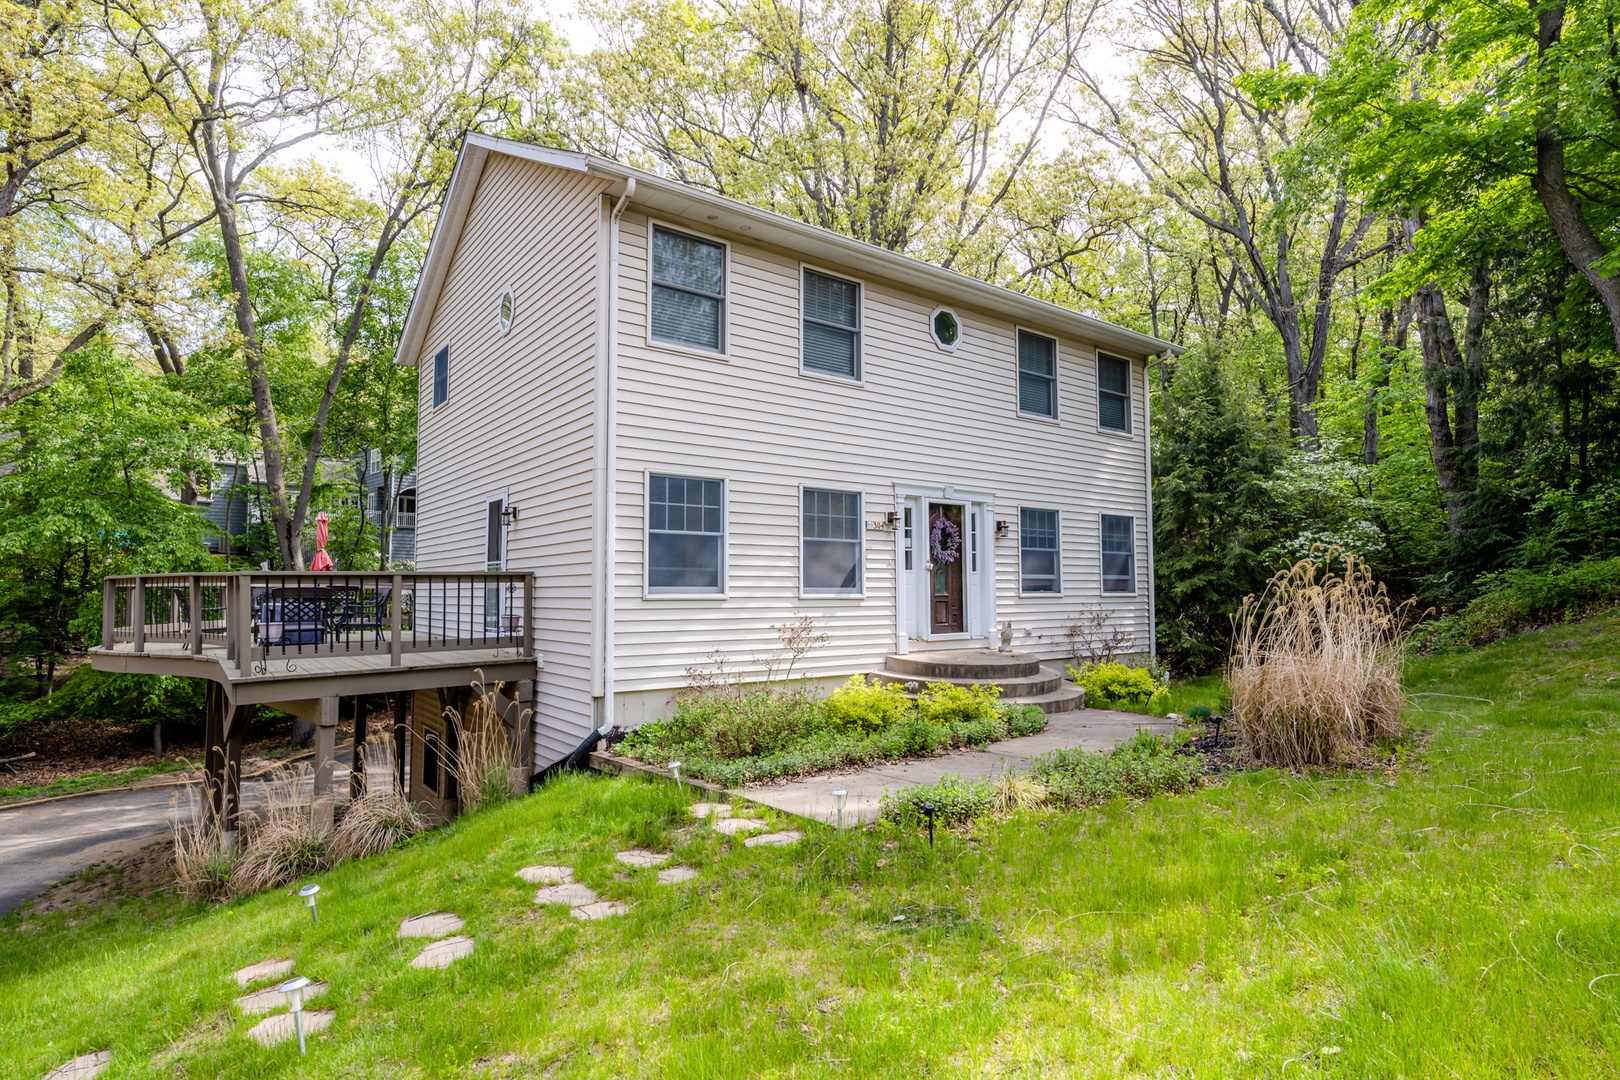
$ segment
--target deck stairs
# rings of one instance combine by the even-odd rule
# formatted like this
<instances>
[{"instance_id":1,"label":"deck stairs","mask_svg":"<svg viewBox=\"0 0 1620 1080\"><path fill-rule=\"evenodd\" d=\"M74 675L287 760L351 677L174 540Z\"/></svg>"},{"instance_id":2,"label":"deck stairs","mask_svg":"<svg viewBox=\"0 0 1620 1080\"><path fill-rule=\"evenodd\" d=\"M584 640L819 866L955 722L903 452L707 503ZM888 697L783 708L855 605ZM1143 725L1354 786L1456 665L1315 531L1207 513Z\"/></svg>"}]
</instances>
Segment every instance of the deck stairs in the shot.
<instances>
[{"instance_id":1,"label":"deck stairs","mask_svg":"<svg viewBox=\"0 0 1620 1080\"><path fill-rule=\"evenodd\" d=\"M1048 714L1072 711L1082 708L1084 695L1081 688L1067 681L1055 667L1045 667L1039 657L1027 654L986 649L956 649L888 655L883 669L869 673L869 678L905 686L914 694L929 682L944 682L960 686L995 685L1001 688L1001 701L1037 705Z\"/></svg>"}]
</instances>

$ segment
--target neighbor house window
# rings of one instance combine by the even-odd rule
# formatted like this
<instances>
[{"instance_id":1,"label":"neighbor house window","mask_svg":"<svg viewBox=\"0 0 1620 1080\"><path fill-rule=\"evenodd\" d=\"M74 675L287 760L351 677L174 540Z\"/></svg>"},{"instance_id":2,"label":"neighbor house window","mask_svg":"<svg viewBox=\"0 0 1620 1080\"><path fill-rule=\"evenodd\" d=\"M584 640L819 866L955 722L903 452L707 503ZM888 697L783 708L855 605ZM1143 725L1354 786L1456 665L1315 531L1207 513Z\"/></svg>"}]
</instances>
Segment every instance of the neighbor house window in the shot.
<instances>
[{"instance_id":1,"label":"neighbor house window","mask_svg":"<svg viewBox=\"0 0 1620 1080\"><path fill-rule=\"evenodd\" d=\"M725 249L723 245L655 227L652 244L651 337L658 340L693 346L718 352L723 350L723 327L725 292Z\"/></svg>"},{"instance_id":2,"label":"neighbor house window","mask_svg":"<svg viewBox=\"0 0 1620 1080\"><path fill-rule=\"evenodd\" d=\"M1105 429L1129 433L1130 429L1130 365L1128 361L1098 353L1098 400L1099 426Z\"/></svg>"},{"instance_id":3,"label":"neighbor house window","mask_svg":"<svg viewBox=\"0 0 1620 1080\"><path fill-rule=\"evenodd\" d=\"M715 593L722 592L723 522L723 486L721 481L654 474L649 477L649 535L647 587L650 592Z\"/></svg>"},{"instance_id":4,"label":"neighbor house window","mask_svg":"<svg viewBox=\"0 0 1620 1080\"><path fill-rule=\"evenodd\" d=\"M450 348L446 346L435 355L433 362L432 385L433 405L436 407L443 404L447 401L450 363Z\"/></svg>"},{"instance_id":5,"label":"neighbor house window","mask_svg":"<svg viewBox=\"0 0 1620 1080\"><path fill-rule=\"evenodd\" d=\"M1135 539L1134 518L1129 516L1101 515L1102 591L1106 593L1132 593L1136 592Z\"/></svg>"},{"instance_id":6,"label":"neighbor house window","mask_svg":"<svg viewBox=\"0 0 1620 1080\"><path fill-rule=\"evenodd\" d=\"M1056 418L1056 364L1057 342L1053 339L1019 330L1017 335L1019 382L1018 389L1018 409L1023 414Z\"/></svg>"},{"instance_id":7,"label":"neighbor house window","mask_svg":"<svg viewBox=\"0 0 1620 1080\"><path fill-rule=\"evenodd\" d=\"M811 489L802 490L802 575L804 591L823 593L855 593L861 590L861 558L862 552L861 497L859 493Z\"/></svg>"},{"instance_id":8,"label":"neighbor house window","mask_svg":"<svg viewBox=\"0 0 1620 1080\"><path fill-rule=\"evenodd\" d=\"M860 378L860 285L807 269L803 273L803 366L806 370L853 379Z\"/></svg>"},{"instance_id":9,"label":"neighbor house window","mask_svg":"<svg viewBox=\"0 0 1620 1080\"><path fill-rule=\"evenodd\" d=\"M1060 591L1059 554L1059 513L1055 510L1022 508L1020 514L1020 589L1026 593L1056 593Z\"/></svg>"}]
</instances>

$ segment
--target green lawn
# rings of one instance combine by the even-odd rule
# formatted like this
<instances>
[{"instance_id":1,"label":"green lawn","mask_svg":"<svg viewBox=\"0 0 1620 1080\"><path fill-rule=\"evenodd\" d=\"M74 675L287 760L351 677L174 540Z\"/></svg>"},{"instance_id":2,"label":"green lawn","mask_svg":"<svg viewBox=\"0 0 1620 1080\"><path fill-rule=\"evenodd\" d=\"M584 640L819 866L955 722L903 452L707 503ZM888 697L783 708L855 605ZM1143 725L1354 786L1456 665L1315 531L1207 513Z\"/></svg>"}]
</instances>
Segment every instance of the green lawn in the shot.
<instances>
[{"instance_id":1,"label":"green lawn","mask_svg":"<svg viewBox=\"0 0 1620 1080\"><path fill-rule=\"evenodd\" d=\"M0 805L62 795L127 786L137 781L150 777L193 768L197 764L177 757L159 762L111 772L97 772L62 778L45 784L22 784L0 785Z\"/></svg>"},{"instance_id":2,"label":"green lawn","mask_svg":"<svg viewBox=\"0 0 1620 1080\"><path fill-rule=\"evenodd\" d=\"M1613 1077L1620 1061L1620 976L1620 924L1620 619L1610 616L1413 666L1414 721L1430 738L1401 771L1305 779L1271 772L1240 775L1197 794L1076 814L1025 816L928 845L919 835L886 830L840 835L816 828L797 849L746 849L715 837L683 834L686 798L670 785L581 776L425 837L408 849L324 874L320 924L281 893L210 909L151 899L74 920L61 914L0 928L0 1076L33 1078L74 1053L113 1046L111 1077L765 1076ZM338 1019L299 1063L295 1046L262 1051L242 1037L250 1022L233 1014L231 969L271 955L294 955L300 972L329 982ZM628 917L588 925L537 907L512 871L530 862L567 862L603 894L636 902ZM464 914L477 952L445 972L410 970L415 945L393 939L398 919L433 907ZM678 888L614 879L611 852L630 843L673 847L702 877Z\"/></svg>"}]
</instances>

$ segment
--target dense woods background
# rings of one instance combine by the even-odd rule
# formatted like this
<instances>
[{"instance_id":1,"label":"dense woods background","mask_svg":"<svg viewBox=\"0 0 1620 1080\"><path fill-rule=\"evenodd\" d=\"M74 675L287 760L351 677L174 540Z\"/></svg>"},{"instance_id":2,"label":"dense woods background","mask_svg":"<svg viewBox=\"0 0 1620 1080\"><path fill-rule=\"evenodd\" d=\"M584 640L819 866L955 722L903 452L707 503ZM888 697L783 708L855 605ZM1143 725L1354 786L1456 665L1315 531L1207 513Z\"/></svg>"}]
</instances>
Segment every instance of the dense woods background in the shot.
<instances>
[{"instance_id":1,"label":"dense woods background","mask_svg":"<svg viewBox=\"0 0 1620 1080\"><path fill-rule=\"evenodd\" d=\"M96 635L103 574L210 566L194 502L222 461L255 462L255 560L303 566L318 509L335 514L340 566L377 564L345 457L374 448L396 475L414 465L415 373L392 364L392 351L461 136L473 129L605 154L1176 341L1188 351L1153 368L1160 645L1171 667L1188 672L1220 662L1236 605L1277 567L1329 545L1358 554L1395 593L1447 614L1430 638L1445 641L1504 626L1503 603L1529 618L1620 594L1620 428L1620 48L1613 0L944 0L758 1L638 0L589 6L590 46L570 47L536 11L512 0L0 0L0 258L5 318L0 353L0 645L12 674L46 690L56 665Z\"/></svg>"}]
</instances>

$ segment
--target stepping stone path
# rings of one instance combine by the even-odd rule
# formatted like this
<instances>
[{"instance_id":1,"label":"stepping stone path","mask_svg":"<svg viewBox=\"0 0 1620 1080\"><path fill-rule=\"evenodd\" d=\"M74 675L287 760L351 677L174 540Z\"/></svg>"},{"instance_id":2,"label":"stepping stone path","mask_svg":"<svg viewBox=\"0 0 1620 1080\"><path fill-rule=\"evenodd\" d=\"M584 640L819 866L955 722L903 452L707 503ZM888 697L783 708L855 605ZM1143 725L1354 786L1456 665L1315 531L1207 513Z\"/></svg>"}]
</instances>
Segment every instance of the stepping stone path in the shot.
<instances>
[{"instance_id":1,"label":"stepping stone path","mask_svg":"<svg viewBox=\"0 0 1620 1080\"><path fill-rule=\"evenodd\" d=\"M641 848L634 848L618 852L615 854L616 861L635 868L643 868L660 865L669 860L671 854L655 852Z\"/></svg>"},{"instance_id":2,"label":"stepping stone path","mask_svg":"<svg viewBox=\"0 0 1620 1080\"><path fill-rule=\"evenodd\" d=\"M763 823L751 818L729 818L713 823L714 830L725 835L736 835L764 830L766 827Z\"/></svg>"},{"instance_id":3,"label":"stepping stone path","mask_svg":"<svg viewBox=\"0 0 1620 1080\"><path fill-rule=\"evenodd\" d=\"M254 983L270 979L281 979L291 973L295 964L290 958L271 958L235 971L234 976L241 987L245 989Z\"/></svg>"},{"instance_id":4,"label":"stepping stone path","mask_svg":"<svg viewBox=\"0 0 1620 1080\"><path fill-rule=\"evenodd\" d=\"M100 1074L112 1060L111 1049L81 1055L53 1069L45 1075L44 1080L90 1080Z\"/></svg>"},{"instance_id":5,"label":"stepping stone path","mask_svg":"<svg viewBox=\"0 0 1620 1080\"><path fill-rule=\"evenodd\" d=\"M592 903L575 906L570 911L571 916L581 920L592 921L625 914L629 911L629 906L623 902L613 901L598 901Z\"/></svg>"},{"instance_id":6,"label":"stepping stone path","mask_svg":"<svg viewBox=\"0 0 1620 1080\"><path fill-rule=\"evenodd\" d=\"M700 802L690 807L690 811L693 817L700 819L704 818L721 819L730 817L733 809L729 804L713 802Z\"/></svg>"},{"instance_id":7,"label":"stepping stone path","mask_svg":"<svg viewBox=\"0 0 1620 1080\"><path fill-rule=\"evenodd\" d=\"M695 878L699 875L695 869L685 866L674 866L658 870L657 879L660 884L678 884Z\"/></svg>"},{"instance_id":8,"label":"stepping stone path","mask_svg":"<svg viewBox=\"0 0 1620 1080\"><path fill-rule=\"evenodd\" d=\"M752 848L758 846L785 847L796 843L803 839L803 833L797 830L792 830L749 837L745 841L745 846Z\"/></svg>"},{"instance_id":9,"label":"stepping stone path","mask_svg":"<svg viewBox=\"0 0 1620 1080\"><path fill-rule=\"evenodd\" d=\"M413 968L443 968L472 953L474 949L474 939L464 935L458 935L433 942L424 948L411 962Z\"/></svg>"},{"instance_id":10,"label":"stepping stone path","mask_svg":"<svg viewBox=\"0 0 1620 1080\"><path fill-rule=\"evenodd\" d=\"M246 1015L254 1015L278 1011L286 1007L286 996L275 987L269 987L235 999L236 1007ZM328 984L321 982L314 982L303 989L303 996L306 1001L325 992L328 988Z\"/></svg>"},{"instance_id":11,"label":"stepping stone path","mask_svg":"<svg viewBox=\"0 0 1620 1080\"><path fill-rule=\"evenodd\" d=\"M293 1015L289 1011L269 1016L247 1031L248 1037L267 1047L297 1038L297 1029ZM328 1028L335 1018L335 1010L303 1010L302 1015L302 1026L306 1038Z\"/></svg>"},{"instance_id":12,"label":"stepping stone path","mask_svg":"<svg viewBox=\"0 0 1620 1080\"><path fill-rule=\"evenodd\" d=\"M571 882L542 888L537 891L534 899L536 904L566 904L572 907L594 903L599 899L595 891L581 883Z\"/></svg>"},{"instance_id":13,"label":"stepping stone path","mask_svg":"<svg viewBox=\"0 0 1620 1080\"><path fill-rule=\"evenodd\" d=\"M527 883L539 885L556 885L573 883L574 877L572 869L567 867L546 865L523 867L515 875Z\"/></svg>"},{"instance_id":14,"label":"stepping stone path","mask_svg":"<svg viewBox=\"0 0 1620 1080\"><path fill-rule=\"evenodd\" d=\"M439 938L459 931L464 925L464 920L455 914L446 912L431 912L423 915L410 917L403 920L399 928L397 936L402 939L416 937Z\"/></svg>"}]
</instances>

